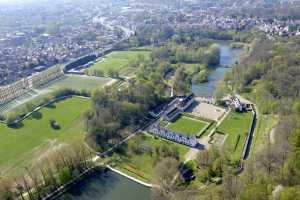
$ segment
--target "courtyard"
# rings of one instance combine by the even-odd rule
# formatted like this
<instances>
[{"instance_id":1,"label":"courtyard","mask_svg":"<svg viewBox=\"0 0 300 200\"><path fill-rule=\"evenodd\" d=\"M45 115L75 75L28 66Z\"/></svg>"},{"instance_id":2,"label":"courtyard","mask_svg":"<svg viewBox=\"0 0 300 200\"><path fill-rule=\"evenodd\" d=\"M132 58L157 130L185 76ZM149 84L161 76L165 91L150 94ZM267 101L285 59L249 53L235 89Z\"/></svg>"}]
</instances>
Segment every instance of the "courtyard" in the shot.
<instances>
[{"instance_id":1,"label":"courtyard","mask_svg":"<svg viewBox=\"0 0 300 200\"><path fill-rule=\"evenodd\" d=\"M182 115L176 120L176 121L167 125L166 128L170 129L176 132L182 133L188 135L195 136L199 134L208 124L209 123L198 119L193 118Z\"/></svg>"}]
</instances>

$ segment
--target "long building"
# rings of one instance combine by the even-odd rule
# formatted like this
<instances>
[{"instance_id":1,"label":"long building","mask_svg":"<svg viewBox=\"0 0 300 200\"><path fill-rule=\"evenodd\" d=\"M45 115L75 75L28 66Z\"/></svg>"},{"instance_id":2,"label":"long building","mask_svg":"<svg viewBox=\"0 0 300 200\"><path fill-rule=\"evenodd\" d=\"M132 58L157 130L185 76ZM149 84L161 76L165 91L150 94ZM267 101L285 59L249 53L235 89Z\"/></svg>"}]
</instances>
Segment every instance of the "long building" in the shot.
<instances>
[{"instance_id":1,"label":"long building","mask_svg":"<svg viewBox=\"0 0 300 200\"><path fill-rule=\"evenodd\" d=\"M64 74L62 66L54 66L44 71L37 73L36 73L29 77L24 78L12 84L0 87L0 104L4 104L10 101L19 97L24 94L29 90L35 88L37 88L48 82L61 76Z\"/></svg>"},{"instance_id":2,"label":"long building","mask_svg":"<svg viewBox=\"0 0 300 200\"><path fill-rule=\"evenodd\" d=\"M174 131L164 128L157 126L159 125L154 125L149 128L149 132L155 135L175 142L181 144L192 147L196 147L198 143L197 139L193 136L187 136L183 134L174 132Z\"/></svg>"}]
</instances>

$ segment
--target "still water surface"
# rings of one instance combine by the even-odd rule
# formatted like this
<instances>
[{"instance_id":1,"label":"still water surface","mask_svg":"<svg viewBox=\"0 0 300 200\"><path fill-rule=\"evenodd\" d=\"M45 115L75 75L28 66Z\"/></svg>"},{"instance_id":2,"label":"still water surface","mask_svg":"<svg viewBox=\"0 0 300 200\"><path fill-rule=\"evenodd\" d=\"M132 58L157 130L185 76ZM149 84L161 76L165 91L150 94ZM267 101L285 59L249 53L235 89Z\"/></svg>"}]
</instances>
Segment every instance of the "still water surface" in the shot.
<instances>
[{"instance_id":1,"label":"still water surface","mask_svg":"<svg viewBox=\"0 0 300 200\"><path fill-rule=\"evenodd\" d=\"M221 54L220 63L220 67L218 67L212 71L210 73L208 77L208 82L204 83L198 83L200 84L194 83L192 85L192 92L197 96L212 97L215 90L219 81L222 80L227 70L229 70L228 66L229 67L233 65L238 61L240 56L243 51L242 49L235 49L231 48L229 43L221 42L219 43L220 47Z\"/></svg>"},{"instance_id":2,"label":"still water surface","mask_svg":"<svg viewBox=\"0 0 300 200\"><path fill-rule=\"evenodd\" d=\"M59 198L58 200L150 200L150 188L145 187L122 176L111 171L108 171L105 176L101 175L102 174L97 174L90 178L88 178L83 181L77 186L70 191Z\"/></svg>"}]
</instances>

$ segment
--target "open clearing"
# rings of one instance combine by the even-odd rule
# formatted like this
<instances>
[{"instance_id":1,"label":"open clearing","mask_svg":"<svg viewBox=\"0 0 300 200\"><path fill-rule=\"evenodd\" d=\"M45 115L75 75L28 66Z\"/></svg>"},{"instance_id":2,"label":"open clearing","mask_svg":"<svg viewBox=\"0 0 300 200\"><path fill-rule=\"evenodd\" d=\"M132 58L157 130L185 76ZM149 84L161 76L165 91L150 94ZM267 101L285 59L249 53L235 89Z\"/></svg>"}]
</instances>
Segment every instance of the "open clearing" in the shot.
<instances>
[{"instance_id":1,"label":"open clearing","mask_svg":"<svg viewBox=\"0 0 300 200\"><path fill-rule=\"evenodd\" d=\"M241 113L232 111L217 129L217 131L221 132L222 133L228 134L227 138L226 139L225 144L229 149L229 150L233 152L232 156L236 159L240 158L243 149L243 145L246 137L250 128L252 120L252 112Z\"/></svg>"},{"instance_id":2,"label":"open clearing","mask_svg":"<svg viewBox=\"0 0 300 200\"><path fill-rule=\"evenodd\" d=\"M195 119L181 115L174 123L167 124L169 125L166 127L176 132L182 133L195 136L209 123L196 119Z\"/></svg>"},{"instance_id":3,"label":"open clearing","mask_svg":"<svg viewBox=\"0 0 300 200\"><path fill-rule=\"evenodd\" d=\"M60 78L50 82L41 88L45 88L53 90L61 88L69 88L79 90L88 90L101 89L105 85L114 79L109 78L101 77L84 76L80 75L79 75L64 75L64 76Z\"/></svg>"},{"instance_id":4,"label":"open clearing","mask_svg":"<svg viewBox=\"0 0 300 200\"><path fill-rule=\"evenodd\" d=\"M127 67L130 62L135 60L136 59L140 56L144 56L145 58L149 58L151 51L141 50L129 50L127 51L115 51L109 54L99 61L89 68L89 70L93 71L94 70L100 70L106 74L109 70L113 70L117 71L123 75L127 75L128 73L132 73L133 70L128 69Z\"/></svg>"},{"instance_id":5,"label":"open clearing","mask_svg":"<svg viewBox=\"0 0 300 200\"><path fill-rule=\"evenodd\" d=\"M82 124L78 122L82 112L86 110L90 105L90 100L74 97L56 103L35 113L29 118L23 121L19 128L8 128L6 125L0 124L0 175L3 173L16 173L23 169L27 165L31 163L45 152L57 145L66 144L76 140L83 140L84 136L82 132ZM50 127L49 120L53 119L57 121L62 128L59 130L55 130Z\"/></svg>"},{"instance_id":6,"label":"open clearing","mask_svg":"<svg viewBox=\"0 0 300 200\"><path fill-rule=\"evenodd\" d=\"M156 155L155 148L163 145L177 149L179 153L180 161L184 161L185 154L189 151L190 148L163 139L159 139L149 134L142 134L137 136L131 139L136 140L139 136L143 142L142 143L143 148L148 149L152 149L152 153L148 152L144 152L140 154L129 155L127 156L115 154L114 157L115 167L120 170L128 174L138 178L147 182L151 182L154 172L155 165L158 160L158 156Z\"/></svg>"}]
</instances>

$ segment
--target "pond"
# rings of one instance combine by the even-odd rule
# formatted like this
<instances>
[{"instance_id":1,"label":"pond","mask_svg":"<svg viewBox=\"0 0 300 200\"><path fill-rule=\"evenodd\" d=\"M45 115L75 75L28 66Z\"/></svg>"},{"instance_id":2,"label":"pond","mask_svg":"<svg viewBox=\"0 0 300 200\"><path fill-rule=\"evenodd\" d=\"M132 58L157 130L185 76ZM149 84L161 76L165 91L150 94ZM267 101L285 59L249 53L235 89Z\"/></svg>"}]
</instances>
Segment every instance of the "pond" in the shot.
<instances>
[{"instance_id":1,"label":"pond","mask_svg":"<svg viewBox=\"0 0 300 200\"><path fill-rule=\"evenodd\" d=\"M208 77L208 82L202 83L193 83L192 86L192 92L197 96L208 97L212 97L215 90L219 81L222 80L226 72L231 68L228 68L237 62L235 61L238 61L240 56L243 51L243 49L235 49L231 48L229 43L225 42L219 42L221 54L220 62L220 66L215 69L211 71Z\"/></svg>"},{"instance_id":2,"label":"pond","mask_svg":"<svg viewBox=\"0 0 300 200\"><path fill-rule=\"evenodd\" d=\"M112 171L108 171L105 175L96 173L93 177L87 178L81 182L81 183L59 198L57 200L150 200L151 189L147 187L143 186L120 175Z\"/></svg>"}]
</instances>

